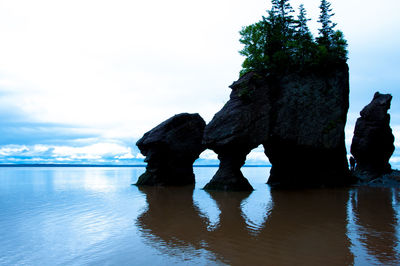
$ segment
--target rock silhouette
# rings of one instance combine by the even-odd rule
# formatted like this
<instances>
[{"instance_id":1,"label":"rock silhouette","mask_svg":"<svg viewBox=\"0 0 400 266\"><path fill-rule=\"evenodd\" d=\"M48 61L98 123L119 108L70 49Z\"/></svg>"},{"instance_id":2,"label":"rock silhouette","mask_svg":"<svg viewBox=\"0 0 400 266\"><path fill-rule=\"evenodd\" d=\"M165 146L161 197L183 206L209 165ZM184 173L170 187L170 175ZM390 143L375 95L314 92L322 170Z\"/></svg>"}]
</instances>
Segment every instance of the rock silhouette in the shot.
<instances>
[{"instance_id":1,"label":"rock silhouette","mask_svg":"<svg viewBox=\"0 0 400 266\"><path fill-rule=\"evenodd\" d=\"M206 185L204 189L223 190L252 190L251 186L241 173L240 168L244 163L247 155L251 150L262 143L266 154L272 165L271 173L268 183L275 187L341 185L349 182L349 177L344 138L344 131L349 103L349 80L347 64L339 64L327 70L292 73L280 77L275 75L261 75L254 72L247 73L230 86L232 90L230 99L205 128L203 141L204 145L217 153L220 161L220 168L210 182Z\"/></svg>"},{"instance_id":2,"label":"rock silhouette","mask_svg":"<svg viewBox=\"0 0 400 266\"><path fill-rule=\"evenodd\" d=\"M360 113L361 117L357 119L351 146L351 152L357 163L355 171L355 175L362 180L367 181L378 177L384 174L391 172L391 167L389 163L389 160L394 150L394 137L390 125L390 115L387 113L391 103L392 97L390 94L381 94L377 91L372 100L368 105L364 107Z\"/></svg>"},{"instance_id":3,"label":"rock silhouette","mask_svg":"<svg viewBox=\"0 0 400 266\"><path fill-rule=\"evenodd\" d=\"M193 114L183 113L174 116L159 125L150 131L144 134L142 138L138 140L136 144L144 156L146 156L145 162L147 162L146 172L139 177L136 185L187 185L195 183L193 168L193 164L203 150L202 139L205 123L199 114Z\"/></svg>"}]
</instances>

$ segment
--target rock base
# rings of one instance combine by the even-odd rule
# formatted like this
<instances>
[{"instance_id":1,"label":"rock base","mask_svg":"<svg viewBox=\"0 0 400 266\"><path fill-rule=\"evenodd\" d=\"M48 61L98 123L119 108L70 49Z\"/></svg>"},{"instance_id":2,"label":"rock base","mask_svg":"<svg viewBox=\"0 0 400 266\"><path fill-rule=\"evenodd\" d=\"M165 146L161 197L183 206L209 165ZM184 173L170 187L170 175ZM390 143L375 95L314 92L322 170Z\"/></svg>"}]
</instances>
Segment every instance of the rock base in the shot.
<instances>
[{"instance_id":1,"label":"rock base","mask_svg":"<svg viewBox=\"0 0 400 266\"><path fill-rule=\"evenodd\" d=\"M246 158L247 152L241 152L234 153L220 154L218 157L220 161L220 166L218 170L212 179L204 188L206 190L211 190L234 191L252 191L253 188L248 181L243 175L240 169L244 164Z\"/></svg>"},{"instance_id":2,"label":"rock base","mask_svg":"<svg viewBox=\"0 0 400 266\"><path fill-rule=\"evenodd\" d=\"M138 179L137 183L134 185L141 186L177 186L194 185L195 183L195 176L193 172L184 174L164 173L166 174L155 173L148 170L146 170L146 172L141 175Z\"/></svg>"}]
</instances>

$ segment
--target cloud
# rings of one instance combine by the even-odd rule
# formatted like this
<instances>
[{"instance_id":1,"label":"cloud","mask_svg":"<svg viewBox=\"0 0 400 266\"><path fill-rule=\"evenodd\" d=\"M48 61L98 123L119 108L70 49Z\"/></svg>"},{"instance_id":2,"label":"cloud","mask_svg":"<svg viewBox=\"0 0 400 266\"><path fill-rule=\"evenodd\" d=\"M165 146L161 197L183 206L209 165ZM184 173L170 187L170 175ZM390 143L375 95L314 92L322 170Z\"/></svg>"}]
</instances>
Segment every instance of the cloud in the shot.
<instances>
[{"instance_id":1,"label":"cloud","mask_svg":"<svg viewBox=\"0 0 400 266\"><path fill-rule=\"evenodd\" d=\"M261 165L269 164L269 161L267 157L264 152L264 149L262 145L259 145L258 147L254 149L247 155L245 164L252 165L258 165L263 164ZM199 159L194 163L197 164L207 164L218 165L219 163L218 156L214 151L207 149L200 154Z\"/></svg>"},{"instance_id":2,"label":"cloud","mask_svg":"<svg viewBox=\"0 0 400 266\"><path fill-rule=\"evenodd\" d=\"M210 160L218 160L218 155L213 151L208 149L204 151L200 154L199 158L201 159Z\"/></svg>"},{"instance_id":3,"label":"cloud","mask_svg":"<svg viewBox=\"0 0 400 266\"><path fill-rule=\"evenodd\" d=\"M95 144L79 147L46 145L34 145L30 146L22 145L8 145L0 146L0 160L4 163L89 163L93 164L100 163L122 164L143 163L143 159L138 159L132 152L131 148L120 144L112 143L97 143Z\"/></svg>"},{"instance_id":4,"label":"cloud","mask_svg":"<svg viewBox=\"0 0 400 266\"><path fill-rule=\"evenodd\" d=\"M54 150L68 152L78 160L114 160L116 155L121 160L135 160L139 153L133 142L147 131L174 114L184 112L199 113L208 122L229 98L231 82L237 79L244 58L237 53L242 47L238 40L240 27L259 21L271 4L263 0L255 0L250 4L242 0L198 1L175 0L169 1L128 1L124 0L106 1L87 0L83 1L16 0L2 2L0 10L0 33L2 37L0 44L0 147L27 147L29 151L14 153L27 158L34 154L45 160L67 161L67 156L55 157ZM391 112L393 124L400 124L399 54L396 48L400 46L400 35L394 34L400 21L397 13L400 5L398 0L389 0L382 5L366 1L354 20L354 10L359 10L360 1L338 0L331 4L336 14L333 19L344 32L349 42L350 58L350 114L357 114L372 98L374 91L390 92L394 95ZM304 0L292 0L292 4L295 8L303 1L312 20L310 26L317 34L318 1ZM94 152L96 143L112 143L130 148L133 159L129 153L106 153ZM247 159L265 161L263 151L253 151ZM349 118L349 126L346 130L346 145L350 144L352 133L352 122ZM206 151L200 158L216 161L216 155ZM32 147L39 144L49 149L41 152ZM21 157L10 157L9 160L22 160ZM90 150L86 153L80 149L84 147Z\"/></svg>"},{"instance_id":5,"label":"cloud","mask_svg":"<svg viewBox=\"0 0 400 266\"><path fill-rule=\"evenodd\" d=\"M7 145L9 146L1 147L0 150L0 156L8 156L16 154L20 154L29 151L29 149L25 146L11 145Z\"/></svg>"}]
</instances>

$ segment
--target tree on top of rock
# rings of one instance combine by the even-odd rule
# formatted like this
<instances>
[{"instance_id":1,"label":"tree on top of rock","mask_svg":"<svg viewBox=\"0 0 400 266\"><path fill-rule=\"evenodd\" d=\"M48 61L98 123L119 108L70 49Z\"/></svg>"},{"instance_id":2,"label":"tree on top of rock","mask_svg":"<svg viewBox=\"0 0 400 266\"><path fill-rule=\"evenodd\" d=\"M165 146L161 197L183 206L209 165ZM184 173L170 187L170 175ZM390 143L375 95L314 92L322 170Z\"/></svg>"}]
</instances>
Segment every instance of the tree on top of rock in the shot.
<instances>
[{"instance_id":1,"label":"tree on top of rock","mask_svg":"<svg viewBox=\"0 0 400 266\"><path fill-rule=\"evenodd\" d=\"M307 14L303 4L302 3L299 7L299 13L295 28L296 28L296 35L304 39L310 40L311 42L312 38L312 35L308 27L307 22L311 20L312 19L307 18Z\"/></svg>"},{"instance_id":2,"label":"tree on top of rock","mask_svg":"<svg viewBox=\"0 0 400 266\"><path fill-rule=\"evenodd\" d=\"M334 31L335 24L331 21L332 11L330 7L330 3L325 0L321 0L319 22L323 25L319 31L320 36L315 41L307 25L309 20L306 16L306 11L303 5L300 6L297 20L295 20L292 14L294 11L288 0L272 0L272 9L267 11L268 16L264 17L258 22L242 28L240 42L245 46L239 53L246 57L242 65L240 76L250 71L266 72L282 74L291 69L295 69L300 70L308 67L317 66L328 66L335 63L347 61L347 43L341 31Z\"/></svg>"},{"instance_id":3,"label":"tree on top of rock","mask_svg":"<svg viewBox=\"0 0 400 266\"><path fill-rule=\"evenodd\" d=\"M331 44L333 35L334 35L334 27L338 24L331 22L331 17L335 15L336 14L332 13L332 9L330 8L331 4L327 1L326 0L322 0L321 2L320 9L320 14L318 22L319 22L323 25L322 26L319 30L320 35L317 39L318 44L327 46L328 48Z\"/></svg>"},{"instance_id":4,"label":"tree on top of rock","mask_svg":"<svg viewBox=\"0 0 400 266\"><path fill-rule=\"evenodd\" d=\"M294 11L288 0L272 0L272 9L267 13L269 14L267 18L263 17L263 22L265 30L265 42L263 45L264 49L264 53L267 58L266 62L269 64L264 67L269 71L280 70L290 63L291 65L291 43L293 42L294 30L294 20L292 14Z\"/></svg>"},{"instance_id":5,"label":"tree on top of rock","mask_svg":"<svg viewBox=\"0 0 400 266\"><path fill-rule=\"evenodd\" d=\"M311 33L307 24L311 19L307 18L307 14L303 4L299 5L299 14L297 19L295 22L295 32L294 36L295 42L295 51L296 61L303 65L307 62L311 61L313 56L313 52L315 49L315 44L313 40L313 37Z\"/></svg>"},{"instance_id":6,"label":"tree on top of rock","mask_svg":"<svg viewBox=\"0 0 400 266\"><path fill-rule=\"evenodd\" d=\"M282 37L286 39L288 39L292 37L294 29L293 28L294 20L293 15L290 14L294 12L294 11L288 0L272 0L272 7L270 17L272 16L276 18L276 21L280 28Z\"/></svg>"},{"instance_id":7,"label":"tree on top of rock","mask_svg":"<svg viewBox=\"0 0 400 266\"><path fill-rule=\"evenodd\" d=\"M331 21L331 17L336 14L332 13L331 4L325 0L321 0L320 10L320 14L318 22L320 22L322 27L318 30L320 35L317 39L317 42L319 46L319 58L325 61L347 61L347 42L344 38L343 32L339 31L335 31L334 29L337 24Z\"/></svg>"}]
</instances>

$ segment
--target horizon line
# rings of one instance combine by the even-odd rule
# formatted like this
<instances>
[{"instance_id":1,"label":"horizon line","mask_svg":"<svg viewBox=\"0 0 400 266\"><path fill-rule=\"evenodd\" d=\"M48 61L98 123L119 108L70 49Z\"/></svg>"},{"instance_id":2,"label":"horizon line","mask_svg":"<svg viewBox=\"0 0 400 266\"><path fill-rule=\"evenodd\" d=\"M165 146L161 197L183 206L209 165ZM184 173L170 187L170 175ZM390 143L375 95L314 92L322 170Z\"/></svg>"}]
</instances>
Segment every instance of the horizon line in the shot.
<instances>
[{"instance_id":1,"label":"horizon line","mask_svg":"<svg viewBox=\"0 0 400 266\"><path fill-rule=\"evenodd\" d=\"M144 164L121 165L107 164L25 164L1 164L0 162L0 167L145 167L148 165ZM193 167L219 167L219 165L215 164L198 165L194 164ZM241 167L270 167L273 165L246 165L246 164Z\"/></svg>"}]
</instances>

